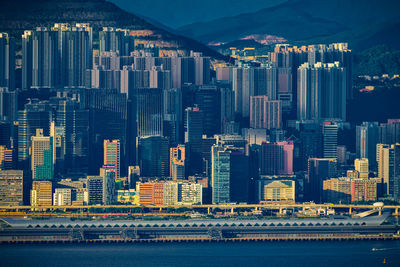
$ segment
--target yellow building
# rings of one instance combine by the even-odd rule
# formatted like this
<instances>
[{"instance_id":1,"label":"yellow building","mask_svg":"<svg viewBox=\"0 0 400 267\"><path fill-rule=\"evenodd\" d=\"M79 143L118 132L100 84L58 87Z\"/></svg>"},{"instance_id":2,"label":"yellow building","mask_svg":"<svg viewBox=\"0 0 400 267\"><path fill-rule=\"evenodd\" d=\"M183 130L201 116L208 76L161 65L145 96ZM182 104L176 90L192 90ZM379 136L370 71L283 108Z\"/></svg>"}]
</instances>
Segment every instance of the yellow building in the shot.
<instances>
[{"instance_id":1,"label":"yellow building","mask_svg":"<svg viewBox=\"0 0 400 267\"><path fill-rule=\"evenodd\" d=\"M358 178L343 177L339 178L333 178L323 181L323 197L324 201L332 203L345 202L345 203L365 201L376 201L377 197L378 184L380 183L380 179L372 178L371 179L365 178Z\"/></svg>"},{"instance_id":2,"label":"yellow building","mask_svg":"<svg viewBox=\"0 0 400 267\"><path fill-rule=\"evenodd\" d=\"M343 178L334 178L328 179L323 181L323 200L330 203L343 201L344 202L350 202L351 200L351 179L346 177L341 177Z\"/></svg>"},{"instance_id":3,"label":"yellow building","mask_svg":"<svg viewBox=\"0 0 400 267\"><path fill-rule=\"evenodd\" d=\"M352 198L352 202L369 201L376 201L377 199L377 193L378 181L375 179L357 179L352 181L352 190L351 194Z\"/></svg>"},{"instance_id":4,"label":"yellow building","mask_svg":"<svg viewBox=\"0 0 400 267\"><path fill-rule=\"evenodd\" d=\"M0 170L14 169L13 168L13 162L14 158L13 157L13 150L11 149L9 149L5 146L0 146Z\"/></svg>"},{"instance_id":5,"label":"yellow building","mask_svg":"<svg viewBox=\"0 0 400 267\"><path fill-rule=\"evenodd\" d=\"M360 159L355 159L354 163L355 167L355 170L359 172L359 178L368 178L369 176L369 165L368 158L362 158Z\"/></svg>"},{"instance_id":6,"label":"yellow building","mask_svg":"<svg viewBox=\"0 0 400 267\"><path fill-rule=\"evenodd\" d=\"M50 181L33 181L32 185L31 196L31 205L34 206L51 206L52 204L52 200L53 196L52 191L52 182Z\"/></svg>"},{"instance_id":7,"label":"yellow building","mask_svg":"<svg viewBox=\"0 0 400 267\"><path fill-rule=\"evenodd\" d=\"M263 191L263 201L270 202L283 202L287 203L290 202L294 203L295 201L295 181L289 180L271 180L270 182L264 185Z\"/></svg>"},{"instance_id":8,"label":"yellow building","mask_svg":"<svg viewBox=\"0 0 400 267\"><path fill-rule=\"evenodd\" d=\"M202 204L202 188L203 188L201 184L193 183L185 181L172 181L164 183L164 205L183 205Z\"/></svg>"},{"instance_id":9,"label":"yellow building","mask_svg":"<svg viewBox=\"0 0 400 267\"><path fill-rule=\"evenodd\" d=\"M134 189L131 189L127 190L118 190L117 193L118 198L118 202L122 203L135 205L139 205L140 201L139 192L138 192Z\"/></svg>"}]
</instances>

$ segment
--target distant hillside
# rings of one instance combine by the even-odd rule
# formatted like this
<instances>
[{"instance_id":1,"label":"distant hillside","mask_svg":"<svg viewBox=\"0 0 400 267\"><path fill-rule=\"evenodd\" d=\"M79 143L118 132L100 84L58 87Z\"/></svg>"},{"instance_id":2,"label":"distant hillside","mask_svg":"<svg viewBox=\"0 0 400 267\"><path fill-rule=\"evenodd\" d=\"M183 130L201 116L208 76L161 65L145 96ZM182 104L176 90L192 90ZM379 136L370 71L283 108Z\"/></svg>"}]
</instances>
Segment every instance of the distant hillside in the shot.
<instances>
[{"instance_id":1,"label":"distant hillside","mask_svg":"<svg viewBox=\"0 0 400 267\"><path fill-rule=\"evenodd\" d=\"M125 10L141 16L141 17L150 18L169 27L176 28L190 23L213 20L214 19L229 16L237 15L243 13L254 12L260 9L277 5L287 0L251 0L250 2L246 0L109 0Z\"/></svg>"},{"instance_id":2,"label":"distant hillside","mask_svg":"<svg viewBox=\"0 0 400 267\"><path fill-rule=\"evenodd\" d=\"M206 43L213 42L227 42L239 39L249 34L266 34L280 36L292 42L297 41L309 42L318 41L349 41L353 48L361 50L377 44L394 44L399 45L400 33L400 12L400 0L331 0L327 1L315 0L291 0L281 4L255 12L215 20L208 22L187 25L179 29L181 33Z\"/></svg>"},{"instance_id":3,"label":"distant hillside","mask_svg":"<svg viewBox=\"0 0 400 267\"><path fill-rule=\"evenodd\" d=\"M394 50L385 45L378 45L365 50L360 53L355 55L354 60L354 71L355 75L373 75L390 74L388 75L400 74L400 50Z\"/></svg>"},{"instance_id":4,"label":"distant hillside","mask_svg":"<svg viewBox=\"0 0 400 267\"><path fill-rule=\"evenodd\" d=\"M143 19L133 14L124 11L112 3L102 0L12 0L3 0L0 9L0 31L4 32L8 32L19 39L24 30L33 29L38 26L48 26L58 22L67 22L71 23L80 22L89 22L94 29L97 30L105 26L117 27L135 29L147 29L151 30L155 33L153 38L176 44L180 48L188 50L194 50L202 52L206 55L217 58L226 59L222 55L202 44L189 38L177 35L156 27Z\"/></svg>"}]
</instances>

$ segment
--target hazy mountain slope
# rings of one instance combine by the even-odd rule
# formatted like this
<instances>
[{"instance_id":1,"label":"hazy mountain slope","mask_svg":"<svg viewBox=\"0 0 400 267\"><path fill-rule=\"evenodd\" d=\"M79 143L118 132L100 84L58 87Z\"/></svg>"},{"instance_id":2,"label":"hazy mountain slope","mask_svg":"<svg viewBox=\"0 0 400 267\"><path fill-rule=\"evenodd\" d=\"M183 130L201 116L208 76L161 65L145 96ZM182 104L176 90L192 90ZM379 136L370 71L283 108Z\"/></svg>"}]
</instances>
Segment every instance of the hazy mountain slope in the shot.
<instances>
[{"instance_id":1,"label":"hazy mountain slope","mask_svg":"<svg viewBox=\"0 0 400 267\"><path fill-rule=\"evenodd\" d=\"M286 0L210 0L126 0L109 0L124 9L140 16L150 18L163 24L169 27L176 28L191 23L203 21L207 21L223 17L237 15L242 13L253 12L267 7L271 7L286 1Z\"/></svg>"},{"instance_id":2,"label":"hazy mountain slope","mask_svg":"<svg viewBox=\"0 0 400 267\"><path fill-rule=\"evenodd\" d=\"M198 42L182 36L176 35L162 29L157 28L143 19L135 15L122 10L114 4L103 0L39 0L35 1L23 0L7 0L2 2L0 10L0 31L8 32L19 38L23 31L29 29L33 29L38 26L48 26L58 22L68 22L72 23L79 22L89 22L94 29L99 29L104 26L123 27L134 29L147 29L151 30L155 33L153 38L161 40L175 43L183 49L200 51L207 55L218 58L223 58L219 53Z\"/></svg>"},{"instance_id":3,"label":"hazy mountain slope","mask_svg":"<svg viewBox=\"0 0 400 267\"><path fill-rule=\"evenodd\" d=\"M400 21L400 1L394 0L332 0L328 1L312 0L292 0L270 8L266 8L253 13L242 14L237 16L223 18L208 22L191 24L180 28L180 32L203 42L236 40L248 34L267 34L281 36L292 41L306 40L315 38L330 37L334 35L343 33L343 37L347 35L351 37L354 31L360 32L368 32L369 29L376 32L382 31L381 25L385 24L389 25ZM375 34L373 33L367 33L368 37Z\"/></svg>"}]
</instances>

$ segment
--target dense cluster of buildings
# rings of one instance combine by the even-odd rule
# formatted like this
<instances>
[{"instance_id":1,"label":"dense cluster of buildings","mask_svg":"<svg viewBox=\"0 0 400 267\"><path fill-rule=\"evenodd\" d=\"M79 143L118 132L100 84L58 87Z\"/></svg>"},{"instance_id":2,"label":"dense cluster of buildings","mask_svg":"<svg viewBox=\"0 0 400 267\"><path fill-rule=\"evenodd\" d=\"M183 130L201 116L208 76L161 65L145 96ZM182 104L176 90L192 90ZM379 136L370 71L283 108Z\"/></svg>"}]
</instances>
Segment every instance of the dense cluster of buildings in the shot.
<instances>
[{"instance_id":1,"label":"dense cluster of buildings","mask_svg":"<svg viewBox=\"0 0 400 267\"><path fill-rule=\"evenodd\" d=\"M210 58L196 52L172 51L160 54L160 47L139 42L127 29L105 28L96 33L88 24L57 23L51 27L41 27L23 32L21 43L21 57L16 57L16 39L0 32L0 205L71 205L128 203L142 205L184 205L208 203L249 203L270 202L293 203L302 201L327 202L351 202L374 201L380 198L400 201L400 119L389 119L387 123L365 122L356 126L346 121L346 104L352 97L351 71L352 61L351 50L344 43L298 47L278 44L263 64L252 64L236 61L234 65L216 66ZM357 140L353 147L345 140Z\"/></svg>"}]
</instances>

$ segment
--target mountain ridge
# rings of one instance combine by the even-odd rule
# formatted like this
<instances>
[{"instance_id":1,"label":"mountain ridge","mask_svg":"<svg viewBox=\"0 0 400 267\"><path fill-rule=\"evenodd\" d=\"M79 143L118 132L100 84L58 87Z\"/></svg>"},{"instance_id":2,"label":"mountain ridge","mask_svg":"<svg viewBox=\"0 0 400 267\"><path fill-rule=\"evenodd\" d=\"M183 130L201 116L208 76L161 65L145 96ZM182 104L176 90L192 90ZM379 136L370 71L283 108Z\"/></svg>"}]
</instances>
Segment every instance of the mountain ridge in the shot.
<instances>
[{"instance_id":1,"label":"mountain ridge","mask_svg":"<svg viewBox=\"0 0 400 267\"><path fill-rule=\"evenodd\" d=\"M376 32L377 36L382 29L378 25L389 24L397 24L400 20L400 16L397 10L400 10L400 1L388 0L369 0L363 1L362 6L358 0L334 0L330 1L306 0L291 0L276 6L260 10L256 12L243 14L219 19L208 22L190 24L178 29L181 33L205 43L214 42L227 42L240 39L244 36L251 34L269 34L283 37L291 42L313 40L320 38L329 39L328 42L335 41L336 35L347 35L352 37L351 33L355 31L367 31L371 26ZM398 41L394 31L393 39L385 42Z\"/></svg>"},{"instance_id":2,"label":"mountain ridge","mask_svg":"<svg viewBox=\"0 0 400 267\"><path fill-rule=\"evenodd\" d=\"M87 1L81 0L38 0L33 2L26 0L5 0L0 11L0 31L9 33L15 37L20 38L24 30L33 29L38 26L49 26L58 22L76 23L81 22L88 22L93 28L98 30L102 27L116 27L134 29L148 29L155 33L153 37L165 41L176 42L177 46L186 50L195 50L209 56L219 59L225 59L227 58L214 50L199 42L184 36L178 35L159 28L153 25L142 18L121 9L114 4L105 0L91 0ZM19 5L19 9L14 7Z\"/></svg>"},{"instance_id":3,"label":"mountain ridge","mask_svg":"<svg viewBox=\"0 0 400 267\"><path fill-rule=\"evenodd\" d=\"M118 6L144 18L150 18L170 28L176 28L190 23L202 21L207 21L221 17L256 11L262 8L273 6L288 0L251 0L251 6L244 0L189 0L176 0L172 1L168 0L109 0Z\"/></svg>"}]
</instances>

